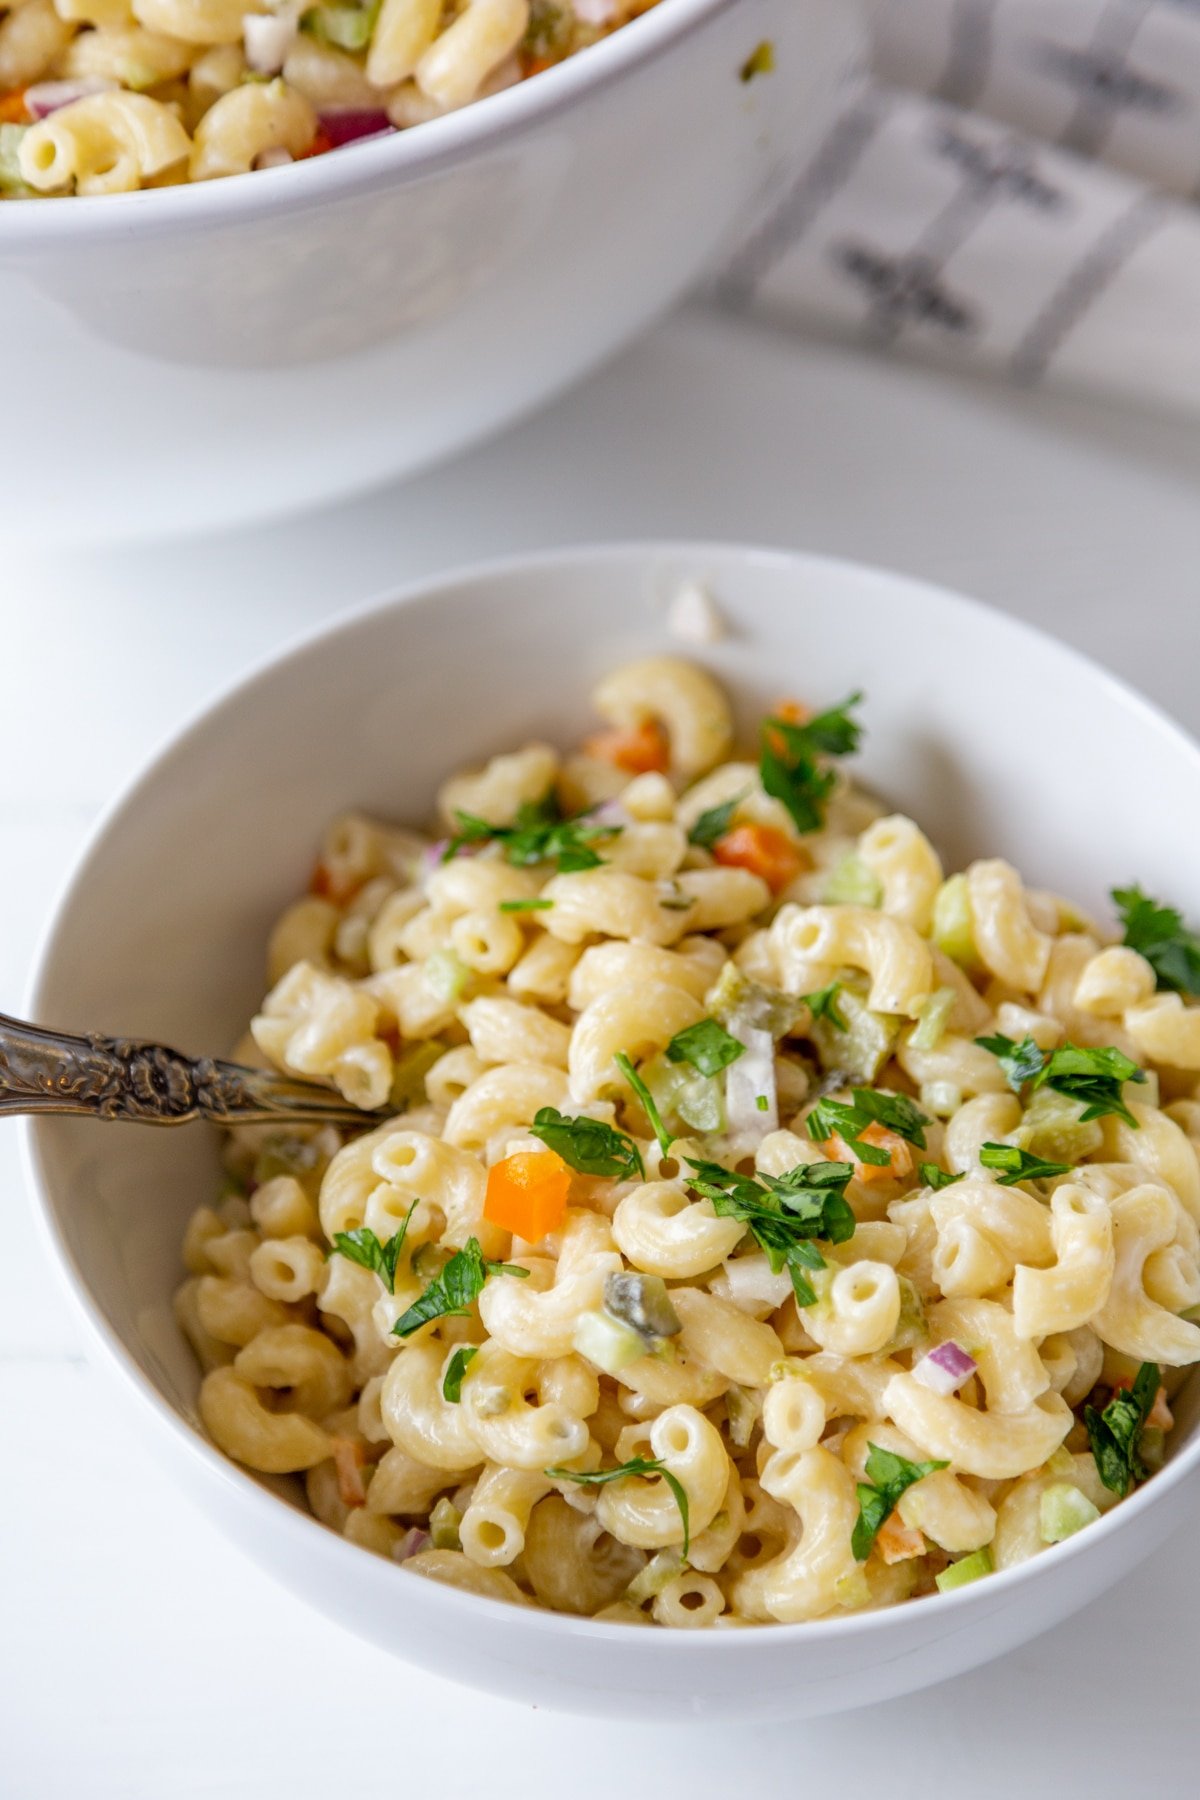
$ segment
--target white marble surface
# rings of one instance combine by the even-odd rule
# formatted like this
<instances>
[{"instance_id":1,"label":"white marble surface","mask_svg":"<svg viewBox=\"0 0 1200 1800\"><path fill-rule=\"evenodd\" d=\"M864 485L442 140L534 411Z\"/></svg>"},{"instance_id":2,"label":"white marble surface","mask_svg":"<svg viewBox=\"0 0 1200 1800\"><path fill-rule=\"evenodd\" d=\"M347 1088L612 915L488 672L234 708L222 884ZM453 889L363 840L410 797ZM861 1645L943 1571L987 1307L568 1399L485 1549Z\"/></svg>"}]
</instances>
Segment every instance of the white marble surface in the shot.
<instances>
[{"instance_id":1,"label":"white marble surface","mask_svg":"<svg viewBox=\"0 0 1200 1800\"><path fill-rule=\"evenodd\" d=\"M46 553L7 570L0 592L8 775L0 815L6 881L0 949L0 1007L19 1009L40 923L91 818L174 724L283 639L426 570L518 547L587 538L687 534L764 540L856 556L949 582L1041 623L1125 674L1194 728L1200 727L1194 656L1200 561L1200 437L1177 423L1115 414L1090 403L1002 393L692 313L679 318L547 414L417 485L267 533L90 558ZM1191 1704L1200 1602L1200 1543L1184 1535L1091 1610L1008 1659L927 1694L810 1725L761 1729L579 1727L572 1720L490 1702L413 1672L328 1625L244 1564L157 1474L88 1367L30 1221L11 1128L0 1129L0 1494L0 1800L151 1800L466 1793L590 1800L631 1788L659 1800L727 1790L848 1796L1119 1795L1145 1782L1172 1796L1194 1785ZM1134 770L1122 804L1148 799Z\"/></svg>"}]
</instances>

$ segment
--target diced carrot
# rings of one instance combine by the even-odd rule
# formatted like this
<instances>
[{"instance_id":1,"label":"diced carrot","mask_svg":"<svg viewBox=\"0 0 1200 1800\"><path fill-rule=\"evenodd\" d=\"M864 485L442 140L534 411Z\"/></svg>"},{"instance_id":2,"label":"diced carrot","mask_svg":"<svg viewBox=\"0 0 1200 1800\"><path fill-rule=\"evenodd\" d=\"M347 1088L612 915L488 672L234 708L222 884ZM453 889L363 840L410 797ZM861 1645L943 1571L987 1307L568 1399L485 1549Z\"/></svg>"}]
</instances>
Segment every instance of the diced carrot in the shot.
<instances>
[{"instance_id":1,"label":"diced carrot","mask_svg":"<svg viewBox=\"0 0 1200 1800\"><path fill-rule=\"evenodd\" d=\"M483 1218L488 1222L530 1243L536 1243L561 1225L565 1215L571 1182L571 1171L553 1151L516 1153L489 1168Z\"/></svg>"},{"instance_id":2,"label":"diced carrot","mask_svg":"<svg viewBox=\"0 0 1200 1800\"><path fill-rule=\"evenodd\" d=\"M354 1508L364 1505L366 1500L366 1488L362 1474L365 1458L362 1444L357 1440L335 1434L331 1439L340 1499L347 1507Z\"/></svg>"},{"instance_id":3,"label":"diced carrot","mask_svg":"<svg viewBox=\"0 0 1200 1800\"><path fill-rule=\"evenodd\" d=\"M877 1121L872 1121L859 1135L861 1141L889 1152L890 1161L886 1166L860 1161L848 1147L839 1133L833 1133L821 1146L830 1160L848 1162L854 1165L855 1178L865 1183L882 1180L903 1179L911 1174L914 1166L911 1147L905 1139L883 1126Z\"/></svg>"},{"instance_id":4,"label":"diced carrot","mask_svg":"<svg viewBox=\"0 0 1200 1800\"><path fill-rule=\"evenodd\" d=\"M783 699L773 708L769 717L791 725L800 726L806 724L811 717L811 709L803 703L794 699ZM784 735L780 732L771 730L769 720L766 727L766 735L771 748L780 756L787 756L788 746Z\"/></svg>"},{"instance_id":5,"label":"diced carrot","mask_svg":"<svg viewBox=\"0 0 1200 1800\"><path fill-rule=\"evenodd\" d=\"M294 160L303 160L330 152L334 147L332 141L324 131L318 130L308 148L302 151L296 156Z\"/></svg>"},{"instance_id":6,"label":"diced carrot","mask_svg":"<svg viewBox=\"0 0 1200 1800\"><path fill-rule=\"evenodd\" d=\"M15 89L0 95L0 123L23 124L30 122L31 116L27 107L25 89Z\"/></svg>"},{"instance_id":7,"label":"diced carrot","mask_svg":"<svg viewBox=\"0 0 1200 1800\"><path fill-rule=\"evenodd\" d=\"M716 861L724 866L744 868L763 879L774 893L781 892L799 873L812 866L808 853L781 830L773 826L754 823L739 825L717 840L712 851Z\"/></svg>"},{"instance_id":8,"label":"diced carrot","mask_svg":"<svg viewBox=\"0 0 1200 1800\"><path fill-rule=\"evenodd\" d=\"M611 763L630 774L665 773L669 766L669 743L661 726L654 719L646 719L635 726L598 733L587 740L583 746L585 754Z\"/></svg>"},{"instance_id":9,"label":"diced carrot","mask_svg":"<svg viewBox=\"0 0 1200 1800\"><path fill-rule=\"evenodd\" d=\"M553 60L544 56L524 56L522 60L522 73L526 77L541 73L553 66Z\"/></svg>"},{"instance_id":10,"label":"diced carrot","mask_svg":"<svg viewBox=\"0 0 1200 1800\"><path fill-rule=\"evenodd\" d=\"M897 1511L893 1510L880 1528L876 1538L876 1543L883 1561L889 1565L924 1555L926 1548L926 1543L921 1530L905 1526Z\"/></svg>"},{"instance_id":11,"label":"diced carrot","mask_svg":"<svg viewBox=\"0 0 1200 1800\"><path fill-rule=\"evenodd\" d=\"M336 873L323 861L319 861L314 868L310 883L310 893L317 897L330 900L340 906L347 904L359 891L364 883L359 879Z\"/></svg>"}]
</instances>

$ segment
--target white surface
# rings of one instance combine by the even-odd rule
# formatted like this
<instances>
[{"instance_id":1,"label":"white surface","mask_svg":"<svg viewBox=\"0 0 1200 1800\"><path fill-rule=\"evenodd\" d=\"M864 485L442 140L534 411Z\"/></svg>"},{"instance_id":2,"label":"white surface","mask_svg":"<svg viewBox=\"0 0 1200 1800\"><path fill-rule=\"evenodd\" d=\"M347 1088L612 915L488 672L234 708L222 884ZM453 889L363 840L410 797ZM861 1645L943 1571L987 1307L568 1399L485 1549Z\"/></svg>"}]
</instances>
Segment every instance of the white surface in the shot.
<instances>
[{"instance_id":1,"label":"white surface","mask_svg":"<svg viewBox=\"0 0 1200 1800\"><path fill-rule=\"evenodd\" d=\"M677 321L552 412L437 477L284 532L94 561L52 555L8 568L3 594L10 795L2 804L8 882L0 951L0 1005L18 1006L37 927L90 815L175 720L290 631L441 563L551 541L645 533L759 538L886 561L1003 603L1111 662L1196 729L1193 602L1200 557L1200 442L1180 425L1117 417L1089 404L1006 395L693 317ZM822 1794L994 1794L1125 1793L1151 1773L1160 1793L1182 1792L1194 1764L1188 1715L1200 1588L1200 1547L1183 1535L1087 1613L997 1665L920 1697L823 1723L752 1730L592 1727L463 1695L360 1645L265 1582L167 1489L77 1356L75 1334L34 1241L9 1130L0 1135L6 1225L0 1271L0 1440L5 1446L0 1792L6 1800L123 1796L392 1794L400 1787L466 1794L484 1770L498 1795L598 1797L635 1766L646 1790L669 1800L738 1783L775 1792L819 1783ZM36 757L12 752L44 733Z\"/></svg>"}]
</instances>

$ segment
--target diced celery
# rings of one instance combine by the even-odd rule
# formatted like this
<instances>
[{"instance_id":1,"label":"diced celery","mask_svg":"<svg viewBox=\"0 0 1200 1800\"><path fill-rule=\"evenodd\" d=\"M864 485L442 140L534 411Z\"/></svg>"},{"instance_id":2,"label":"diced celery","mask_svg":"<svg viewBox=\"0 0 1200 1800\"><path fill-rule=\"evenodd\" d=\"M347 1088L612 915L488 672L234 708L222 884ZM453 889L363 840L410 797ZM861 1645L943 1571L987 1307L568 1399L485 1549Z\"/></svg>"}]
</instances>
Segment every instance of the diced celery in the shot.
<instances>
[{"instance_id":1,"label":"diced celery","mask_svg":"<svg viewBox=\"0 0 1200 1800\"><path fill-rule=\"evenodd\" d=\"M704 1003L710 1013L729 1029L740 1023L767 1030L777 1039L791 1031L806 1008L799 999L751 979L733 962L729 961L725 965L719 978L705 996Z\"/></svg>"},{"instance_id":2,"label":"diced celery","mask_svg":"<svg viewBox=\"0 0 1200 1800\"><path fill-rule=\"evenodd\" d=\"M901 1308L896 1329L884 1349L884 1354L893 1355L899 1351L919 1348L929 1340L929 1328L926 1320L924 1304L915 1284L906 1276L898 1276L901 1301Z\"/></svg>"},{"instance_id":3,"label":"diced celery","mask_svg":"<svg viewBox=\"0 0 1200 1800\"><path fill-rule=\"evenodd\" d=\"M900 1030L900 1020L868 1009L861 998L846 986L842 986L837 997L837 1007L847 1026L845 1032L839 1029L825 1016L813 1019L808 1034L817 1049L824 1068L843 1070L860 1083L873 1083L891 1054Z\"/></svg>"},{"instance_id":4,"label":"diced celery","mask_svg":"<svg viewBox=\"0 0 1200 1800\"><path fill-rule=\"evenodd\" d=\"M944 881L934 900L932 938L937 947L964 969L972 969L978 966L978 954L974 938L972 917L967 879L964 874L957 874Z\"/></svg>"},{"instance_id":5,"label":"diced celery","mask_svg":"<svg viewBox=\"0 0 1200 1800\"><path fill-rule=\"evenodd\" d=\"M301 28L321 41L348 52L358 52L364 50L370 42L379 10L379 0L372 4L361 6L342 4L323 4L309 10L301 18Z\"/></svg>"},{"instance_id":6,"label":"diced celery","mask_svg":"<svg viewBox=\"0 0 1200 1800\"><path fill-rule=\"evenodd\" d=\"M822 902L829 904L845 904L874 908L880 906L883 896L882 883L856 853L849 853L840 860L830 872L822 893Z\"/></svg>"},{"instance_id":7,"label":"diced celery","mask_svg":"<svg viewBox=\"0 0 1200 1800\"><path fill-rule=\"evenodd\" d=\"M774 1383L795 1376L805 1376L805 1366L802 1359L794 1357L785 1357L778 1360L771 1365L768 1374L769 1382Z\"/></svg>"},{"instance_id":8,"label":"diced celery","mask_svg":"<svg viewBox=\"0 0 1200 1800\"><path fill-rule=\"evenodd\" d=\"M1144 1427L1138 1441L1138 1457L1148 1473L1156 1473L1165 1463L1166 1435L1162 1427Z\"/></svg>"},{"instance_id":9,"label":"diced celery","mask_svg":"<svg viewBox=\"0 0 1200 1800\"><path fill-rule=\"evenodd\" d=\"M605 1373L614 1376L622 1369L647 1354L647 1345L632 1327L619 1321L604 1311L596 1310L581 1313L575 1323L572 1340L575 1350Z\"/></svg>"},{"instance_id":10,"label":"diced celery","mask_svg":"<svg viewBox=\"0 0 1200 1800\"><path fill-rule=\"evenodd\" d=\"M720 1079L701 1075L685 1063L673 1064L662 1054L657 1054L644 1064L640 1072L661 1115L701 1133L718 1132L724 1129L723 1083Z\"/></svg>"},{"instance_id":11,"label":"diced celery","mask_svg":"<svg viewBox=\"0 0 1200 1800\"><path fill-rule=\"evenodd\" d=\"M1061 1444L1046 1461L1045 1468L1048 1473L1057 1476L1072 1480L1076 1473L1076 1467L1073 1454Z\"/></svg>"},{"instance_id":12,"label":"diced celery","mask_svg":"<svg viewBox=\"0 0 1200 1800\"><path fill-rule=\"evenodd\" d=\"M845 1573L836 1580L834 1587L834 1597L839 1605L850 1610L858 1610L871 1604L872 1597L868 1579L861 1565Z\"/></svg>"},{"instance_id":13,"label":"diced celery","mask_svg":"<svg viewBox=\"0 0 1200 1800\"><path fill-rule=\"evenodd\" d=\"M940 1592L949 1592L989 1575L994 1571L990 1551L985 1547L952 1563L936 1577L936 1585Z\"/></svg>"},{"instance_id":14,"label":"diced celery","mask_svg":"<svg viewBox=\"0 0 1200 1800\"><path fill-rule=\"evenodd\" d=\"M395 1062L391 1095L391 1106L398 1112L404 1112L409 1106L423 1104L427 1098L425 1081L429 1071L446 1052L448 1047L442 1040L432 1038L414 1044L407 1048Z\"/></svg>"},{"instance_id":15,"label":"diced celery","mask_svg":"<svg viewBox=\"0 0 1200 1800\"><path fill-rule=\"evenodd\" d=\"M429 1525L431 1544L434 1549L461 1550L460 1527L462 1515L447 1496L443 1496L435 1503L430 1514Z\"/></svg>"},{"instance_id":16,"label":"diced celery","mask_svg":"<svg viewBox=\"0 0 1200 1800\"><path fill-rule=\"evenodd\" d=\"M0 125L0 194L10 198L31 197L34 191L24 182L20 172L19 157L20 143L29 127L25 125L8 123Z\"/></svg>"},{"instance_id":17,"label":"diced celery","mask_svg":"<svg viewBox=\"0 0 1200 1800\"><path fill-rule=\"evenodd\" d=\"M687 1567L680 1550L660 1550L644 1567L626 1589L625 1598L635 1605L656 1597Z\"/></svg>"},{"instance_id":18,"label":"diced celery","mask_svg":"<svg viewBox=\"0 0 1200 1800\"><path fill-rule=\"evenodd\" d=\"M1099 1510L1078 1487L1066 1482L1049 1485L1041 1495L1039 1511L1040 1536L1045 1544L1054 1544L1062 1541L1099 1518Z\"/></svg>"},{"instance_id":19,"label":"diced celery","mask_svg":"<svg viewBox=\"0 0 1200 1800\"><path fill-rule=\"evenodd\" d=\"M762 1412L762 1396L755 1391L734 1385L727 1390L725 1399L730 1438L735 1447L743 1449L748 1446L756 1423Z\"/></svg>"},{"instance_id":20,"label":"diced celery","mask_svg":"<svg viewBox=\"0 0 1200 1800\"><path fill-rule=\"evenodd\" d=\"M950 1118L963 1103L963 1094L961 1089L953 1083L942 1081L934 1081L922 1085L919 1091L920 1104L924 1109L941 1118Z\"/></svg>"},{"instance_id":21,"label":"diced celery","mask_svg":"<svg viewBox=\"0 0 1200 1800\"><path fill-rule=\"evenodd\" d=\"M909 1041L912 1047L922 1051L935 1049L944 1035L958 997L953 987L946 986L937 989L923 1004L918 1014L918 1021Z\"/></svg>"},{"instance_id":22,"label":"diced celery","mask_svg":"<svg viewBox=\"0 0 1200 1800\"><path fill-rule=\"evenodd\" d=\"M448 1002L455 1002L462 996L470 977L470 971L453 950L442 949L432 953L424 959L423 968L428 985L438 997Z\"/></svg>"},{"instance_id":23,"label":"diced celery","mask_svg":"<svg viewBox=\"0 0 1200 1800\"><path fill-rule=\"evenodd\" d=\"M1020 1146L1045 1159L1073 1165L1099 1149L1103 1142L1103 1132L1099 1121L1081 1122L1084 1103L1044 1086L1036 1090L1025 1110L1021 1125L1015 1136Z\"/></svg>"}]
</instances>

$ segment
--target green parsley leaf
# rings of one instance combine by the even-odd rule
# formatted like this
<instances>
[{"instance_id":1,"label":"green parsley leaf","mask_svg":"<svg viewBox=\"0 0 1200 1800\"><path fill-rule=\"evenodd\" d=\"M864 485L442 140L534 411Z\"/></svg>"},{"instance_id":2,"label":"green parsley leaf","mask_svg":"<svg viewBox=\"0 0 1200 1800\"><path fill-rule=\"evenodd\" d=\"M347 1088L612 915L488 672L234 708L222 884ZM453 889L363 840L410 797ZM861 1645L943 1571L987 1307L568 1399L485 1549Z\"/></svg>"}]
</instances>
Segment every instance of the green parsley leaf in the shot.
<instances>
[{"instance_id":1,"label":"green parsley leaf","mask_svg":"<svg viewBox=\"0 0 1200 1800\"><path fill-rule=\"evenodd\" d=\"M478 1352L478 1346L463 1345L456 1348L446 1368L442 1386L443 1397L450 1403L458 1405L461 1401L461 1392L462 1382L467 1368Z\"/></svg>"},{"instance_id":2,"label":"green parsley leaf","mask_svg":"<svg viewBox=\"0 0 1200 1800\"><path fill-rule=\"evenodd\" d=\"M625 1052L619 1052L614 1058L617 1067L639 1100L651 1125L664 1157L669 1155L673 1139L667 1132L655 1102L646 1085L637 1072L631 1060Z\"/></svg>"},{"instance_id":3,"label":"green parsley leaf","mask_svg":"<svg viewBox=\"0 0 1200 1800\"><path fill-rule=\"evenodd\" d=\"M645 1177L644 1163L637 1145L627 1134L601 1121L585 1117L568 1117L552 1107L543 1107L536 1114L529 1131L555 1152L572 1168L581 1173L624 1180Z\"/></svg>"},{"instance_id":4,"label":"green parsley leaf","mask_svg":"<svg viewBox=\"0 0 1200 1800\"><path fill-rule=\"evenodd\" d=\"M998 1172L999 1185L1011 1186L1023 1181L1048 1179L1071 1172L1072 1166L1043 1159L1014 1146L988 1142L980 1149L979 1160L982 1167Z\"/></svg>"},{"instance_id":5,"label":"green parsley leaf","mask_svg":"<svg viewBox=\"0 0 1200 1800\"><path fill-rule=\"evenodd\" d=\"M861 1163L884 1168L891 1162L890 1152L862 1140L861 1133L872 1123L879 1123L922 1150L927 1146L923 1129L930 1121L907 1096L888 1094L870 1088L854 1087L850 1103L822 1097L807 1116L808 1135L814 1140L824 1142L836 1133Z\"/></svg>"},{"instance_id":6,"label":"green parsley leaf","mask_svg":"<svg viewBox=\"0 0 1200 1800\"><path fill-rule=\"evenodd\" d=\"M879 1530L908 1488L929 1475L948 1466L948 1462L943 1460L916 1462L870 1443L866 1466L869 1483L856 1484L860 1510L852 1537L852 1550L856 1561L866 1561Z\"/></svg>"},{"instance_id":7,"label":"green parsley leaf","mask_svg":"<svg viewBox=\"0 0 1200 1800\"><path fill-rule=\"evenodd\" d=\"M661 1460L636 1457L612 1469L583 1472L555 1466L546 1468L543 1473L552 1480L569 1480L580 1485L601 1486L626 1477L660 1475L671 1491L679 1511L683 1526L683 1556L686 1561L690 1548L689 1507L687 1493L678 1478L668 1470Z\"/></svg>"},{"instance_id":8,"label":"green parsley leaf","mask_svg":"<svg viewBox=\"0 0 1200 1800\"><path fill-rule=\"evenodd\" d=\"M768 1112L770 1109L770 1100L766 1094L758 1094L755 1098L756 1109L762 1112Z\"/></svg>"},{"instance_id":9,"label":"green parsley leaf","mask_svg":"<svg viewBox=\"0 0 1200 1800\"><path fill-rule=\"evenodd\" d=\"M503 1273L520 1278L526 1278L529 1271L518 1266L490 1261L484 1258L478 1240L471 1236L464 1247L449 1259L439 1275L401 1316L392 1329L392 1336L407 1337L433 1319L450 1316L468 1316L470 1307L477 1298L489 1276Z\"/></svg>"},{"instance_id":10,"label":"green parsley leaf","mask_svg":"<svg viewBox=\"0 0 1200 1800\"><path fill-rule=\"evenodd\" d=\"M1083 1103L1080 1124L1113 1113L1136 1129L1137 1123L1121 1096L1125 1082L1145 1083L1146 1077L1138 1065L1114 1047L1081 1047L1068 1042L1046 1055L1029 1036L1018 1046L1010 1038L999 1035L987 1038L976 1038L975 1042L995 1055L1005 1069L1009 1084L1017 1094L1027 1082L1034 1090L1044 1086Z\"/></svg>"},{"instance_id":11,"label":"green parsley leaf","mask_svg":"<svg viewBox=\"0 0 1200 1800\"><path fill-rule=\"evenodd\" d=\"M374 1272L382 1279L389 1293L394 1293L395 1273L410 1221L418 1202L414 1199L399 1230L385 1243L381 1243L374 1231L366 1227L361 1227L347 1233L334 1233L332 1254L338 1254L353 1262Z\"/></svg>"},{"instance_id":12,"label":"green parsley leaf","mask_svg":"<svg viewBox=\"0 0 1200 1800\"><path fill-rule=\"evenodd\" d=\"M965 1172L949 1173L935 1164L928 1162L920 1162L919 1171L923 1183L935 1191L940 1191L960 1181L965 1178Z\"/></svg>"},{"instance_id":13,"label":"green parsley leaf","mask_svg":"<svg viewBox=\"0 0 1200 1800\"><path fill-rule=\"evenodd\" d=\"M505 900L499 903L498 910L502 913L520 913L552 909L554 903L552 899L536 897Z\"/></svg>"},{"instance_id":14,"label":"green parsley leaf","mask_svg":"<svg viewBox=\"0 0 1200 1800\"><path fill-rule=\"evenodd\" d=\"M726 802L701 813L688 832L688 842L703 848L710 849L730 830L733 816L737 808L747 796L749 790L744 790Z\"/></svg>"},{"instance_id":15,"label":"green parsley leaf","mask_svg":"<svg viewBox=\"0 0 1200 1800\"><path fill-rule=\"evenodd\" d=\"M745 1045L732 1035L714 1018L707 1018L675 1034L666 1047L666 1058L673 1063L688 1062L704 1076L713 1077L745 1053Z\"/></svg>"},{"instance_id":16,"label":"green parsley leaf","mask_svg":"<svg viewBox=\"0 0 1200 1800\"><path fill-rule=\"evenodd\" d=\"M1111 896L1119 911L1124 929L1124 944L1139 952L1154 968L1158 988L1200 996L1200 937L1187 928L1180 913L1147 896L1136 885L1125 889L1114 889Z\"/></svg>"},{"instance_id":17,"label":"green parsley leaf","mask_svg":"<svg viewBox=\"0 0 1200 1800\"><path fill-rule=\"evenodd\" d=\"M1125 1497L1136 1480L1144 1479L1146 1470L1138 1453L1139 1440L1147 1417L1153 1406L1160 1382L1160 1369L1156 1363L1145 1362L1141 1366L1131 1389L1118 1391L1102 1412L1091 1406L1085 1408L1085 1423L1096 1466L1103 1484L1120 1497Z\"/></svg>"},{"instance_id":18,"label":"green parsley leaf","mask_svg":"<svg viewBox=\"0 0 1200 1800\"><path fill-rule=\"evenodd\" d=\"M819 1238L835 1244L847 1241L854 1233L857 1220L843 1193L853 1172L850 1164L829 1162L798 1165L782 1177L744 1175L711 1161L687 1159L692 1189L710 1201L717 1216L734 1218L745 1224L767 1256L773 1273L787 1267L799 1306L815 1305L816 1293L801 1271L822 1269L826 1263L812 1241Z\"/></svg>"},{"instance_id":19,"label":"green parsley leaf","mask_svg":"<svg viewBox=\"0 0 1200 1800\"><path fill-rule=\"evenodd\" d=\"M1001 1065L1012 1090L1018 1095L1025 1083L1042 1072L1046 1055L1029 1035L1019 1045L1006 1035L998 1034L991 1037L976 1037L975 1043L993 1054Z\"/></svg>"},{"instance_id":20,"label":"green parsley leaf","mask_svg":"<svg viewBox=\"0 0 1200 1800\"><path fill-rule=\"evenodd\" d=\"M802 996L802 1003L808 1005L813 1021L824 1018L837 1030L844 1032L849 1029L848 1023L837 1007L837 997L843 984L835 981L824 988Z\"/></svg>"},{"instance_id":21,"label":"green parsley leaf","mask_svg":"<svg viewBox=\"0 0 1200 1800\"><path fill-rule=\"evenodd\" d=\"M561 873L598 867L603 860L592 846L594 842L620 834L622 827L589 822L586 814L564 820L552 791L539 803L522 803L512 827L497 827L476 816L456 809L455 816L460 830L449 841L441 859L448 862L464 845L491 841L501 843L507 862L522 867L553 861Z\"/></svg>"},{"instance_id":22,"label":"green parsley leaf","mask_svg":"<svg viewBox=\"0 0 1200 1800\"><path fill-rule=\"evenodd\" d=\"M835 784L834 772L819 767L818 755L840 756L852 753L858 746L863 728L849 716L849 709L861 702L863 694L856 692L838 705L800 725L771 715L764 721L761 734L760 779L765 792L783 803L801 833L819 830L824 822L824 804Z\"/></svg>"}]
</instances>

